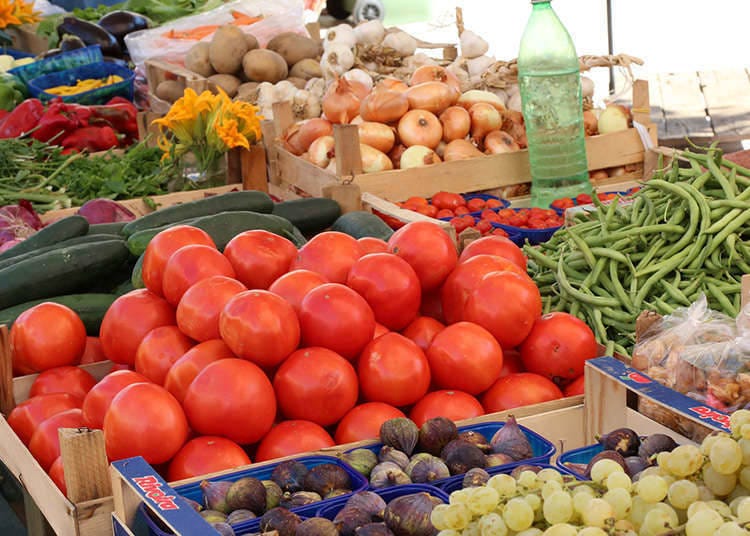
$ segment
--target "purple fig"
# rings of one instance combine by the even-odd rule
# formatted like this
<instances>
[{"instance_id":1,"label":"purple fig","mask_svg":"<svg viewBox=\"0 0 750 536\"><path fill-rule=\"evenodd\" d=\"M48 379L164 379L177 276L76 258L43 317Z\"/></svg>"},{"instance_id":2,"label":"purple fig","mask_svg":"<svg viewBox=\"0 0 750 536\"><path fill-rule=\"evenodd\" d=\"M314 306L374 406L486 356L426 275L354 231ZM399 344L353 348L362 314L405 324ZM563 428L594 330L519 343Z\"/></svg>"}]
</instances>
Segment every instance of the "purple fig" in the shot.
<instances>
[{"instance_id":1,"label":"purple fig","mask_svg":"<svg viewBox=\"0 0 750 536\"><path fill-rule=\"evenodd\" d=\"M207 509L222 512L227 515L231 510L226 500L228 491L232 484L232 482L226 481L217 481L213 482L206 480L201 482L200 487L203 492L204 502Z\"/></svg>"},{"instance_id":2,"label":"purple fig","mask_svg":"<svg viewBox=\"0 0 750 536\"><path fill-rule=\"evenodd\" d=\"M397 464L390 462L383 462L374 467L370 475L370 486L376 489L388 487L396 485L412 483L409 477Z\"/></svg>"},{"instance_id":3,"label":"purple fig","mask_svg":"<svg viewBox=\"0 0 750 536\"><path fill-rule=\"evenodd\" d=\"M380 439L383 444L394 448L403 452L409 457L416 447L419 437L419 430L414 422L407 418L403 417L386 420L381 426L380 431Z\"/></svg>"},{"instance_id":4,"label":"purple fig","mask_svg":"<svg viewBox=\"0 0 750 536\"><path fill-rule=\"evenodd\" d=\"M378 458L375 453L368 449L361 448L347 452L338 454L339 459L347 463L359 473L368 478L372 470L378 462Z\"/></svg>"},{"instance_id":5,"label":"purple fig","mask_svg":"<svg viewBox=\"0 0 750 536\"><path fill-rule=\"evenodd\" d=\"M378 454L378 459L379 463L388 462L394 463L403 469L405 469L409 463L409 457L405 453L387 445L384 445L380 450Z\"/></svg>"},{"instance_id":6,"label":"purple fig","mask_svg":"<svg viewBox=\"0 0 750 536\"><path fill-rule=\"evenodd\" d=\"M277 507L268 511L261 517L260 526L261 532L266 532L277 531L279 536L295 536L297 526L301 523L301 519L297 515L282 507Z\"/></svg>"},{"instance_id":7,"label":"purple fig","mask_svg":"<svg viewBox=\"0 0 750 536\"><path fill-rule=\"evenodd\" d=\"M482 468L486 467L486 455L476 446L460 439L456 439L448 444L442 451L441 456L452 475L464 474L469 470L476 467Z\"/></svg>"},{"instance_id":8,"label":"purple fig","mask_svg":"<svg viewBox=\"0 0 750 536\"><path fill-rule=\"evenodd\" d=\"M447 478L451 475L447 466L442 459L431 455L426 458L416 458L411 461L406 468L405 471L413 483L426 483L441 479Z\"/></svg>"},{"instance_id":9,"label":"purple fig","mask_svg":"<svg viewBox=\"0 0 750 536\"><path fill-rule=\"evenodd\" d=\"M487 453L491 452L492 448L489 442L485 436L479 432L473 431L465 431L458 434L458 439L460 439L473 444L479 448L484 452Z\"/></svg>"},{"instance_id":10,"label":"purple fig","mask_svg":"<svg viewBox=\"0 0 750 536\"><path fill-rule=\"evenodd\" d=\"M371 491L363 491L355 494L347 501L346 506L356 508L372 516L382 516L383 511L387 505L380 495Z\"/></svg>"},{"instance_id":11,"label":"purple fig","mask_svg":"<svg viewBox=\"0 0 750 536\"><path fill-rule=\"evenodd\" d=\"M230 510L246 509L251 511L257 515L261 515L266 509L266 489L263 483L258 479L251 477L245 477L233 482L226 494L226 501Z\"/></svg>"},{"instance_id":12,"label":"purple fig","mask_svg":"<svg viewBox=\"0 0 750 536\"><path fill-rule=\"evenodd\" d=\"M212 526L215 530L217 530L221 536L236 536L234 531L229 524L220 522L221 523L213 523Z\"/></svg>"},{"instance_id":13,"label":"purple fig","mask_svg":"<svg viewBox=\"0 0 750 536\"><path fill-rule=\"evenodd\" d=\"M638 450L638 455L651 463L654 460L657 454L664 451L670 452L679 446L671 437L665 434L655 433L657 434L652 434L643 439Z\"/></svg>"},{"instance_id":14,"label":"purple fig","mask_svg":"<svg viewBox=\"0 0 750 536\"><path fill-rule=\"evenodd\" d=\"M639 473L649 467L650 464L644 459L639 456L630 456L625 458L626 470L627 474L631 477L631 479L636 477Z\"/></svg>"},{"instance_id":15,"label":"purple fig","mask_svg":"<svg viewBox=\"0 0 750 536\"><path fill-rule=\"evenodd\" d=\"M533 450L529 441L519 426L514 416L510 414L503 427L498 430L490 441L493 453L505 454L511 457L515 461L519 461L533 457Z\"/></svg>"},{"instance_id":16,"label":"purple fig","mask_svg":"<svg viewBox=\"0 0 750 536\"><path fill-rule=\"evenodd\" d=\"M333 521L334 524L342 536L353 536L357 528L372 522L372 517L369 513L352 506L346 506L338 512Z\"/></svg>"},{"instance_id":17,"label":"purple fig","mask_svg":"<svg viewBox=\"0 0 750 536\"><path fill-rule=\"evenodd\" d=\"M387 527L392 531L395 536L434 536L437 532L430 519L432 511L437 504L442 504L442 501L424 492L420 492L395 498L389 502L384 512L384 521Z\"/></svg>"},{"instance_id":18,"label":"purple fig","mask_svg":"<svg viewBox=\"0 0 750 536\"><path fill-rule=\"evenodd\" d=\"M308 491L312 491L321 496L325 496L334 490L346 489L351 490L352 485L350 477L344 468L338 465L328 463L324 463L311 468L305 477L304 482L304 489Z\"/></svg>"},{"instance_id":19,"label":"purple fig","mask_svg":"<svg viewBox=\"0 0 750 536\"><path fill-rule=\"evenodd\" d=\"M339 532L334 523L328 519L319 517L315 517L306 520L299 524L297 527L295 536L338 536Z\"/></svg>"},{"instance_id":20,"label":"purple fig","mask_svg":"<svg viewBox=\"0 0 750 536\"><path fill-rule=\"evenodd\" d=\"M279 504L282 507L289 509L307 505L310 504L321 501L322 497L318 494L314 492L300 491L301 492L290 493L284 493Z\"/></svg>"},{"instance_id":21,"label":"purple fig","mask_svg":"<svg viewBox=\"0 0 750 536\"><path fill-rule=\"evenodd\" d=\"M203 506L199 503L198 502L183 496L181 496L181 497L190 507L199 512L203 509Z\"/></svg>"},{"instance_id":22,"label":"purple fig","mask_svg":"<svg viewBox=\"0 0 750 536\"><path fill-rule=\"evenodd\" d=\"M619 428L600 437L598 440L600 444L606 450L613 450L618 452L624 457L633 456L637 456L640 443L640 439L637 433L631 429L627 428Z\"/></svg>"},{"instance_id":23,"label":"purple fig","mask_svg":"<svg viewBox=\"0 0 750 536\"><path fill-rule=\"evenodd\" d=\"M303 464L294 460L289 460L280 463L273 471L271 475L271 480L277 484L284 492L291 492L302 491L304 488L304 481L309 469Z\"/></svg>"},{"instance_id":24,"label":"purple fig","mask_svg":"<svg viewBox=\"0 0 750 536\"><path fill-rule=\"evenodd\" d=\"M214 510L202 510L199 514L210 524L222 522L226 522L227 517L225 513Z\"/></svg>"},{"instance_id":25,"label":"purple fig","mask_svg":"<svg viewBox=\"0 0 750 536\"><path fill-rule=\"evenodd\" d=\"M244 509L239 509L234 511L226 518L226 523L233 525L246 521L248 521L257 517L252 511Z\"/></svg>"},{"instance_id":26,"label":"purple fig","mask_svg":"<svg viewBox=\"0 0 750 536\"><path fill-rule=\"evenodd\" d=\"M506 454L500 453L495 453L486 455L487 467L495 467L517 462L513 458Z\"/></svg>"},{"instance_id":27,"label":"purple fig","mask_svg":"<svg viewBox=\"0 0 750 536\"><path fill-rule=\"evenodd\" d=\"M281 498L284 493L280 487L277 483L271 480L264 480L262 482L266 490L266 504L265 511L267 511L278 506Z\"/></svg>"},{"instance_id":28,"label":"purple fig","mask_svg":"<svg viewBox=\"0 0 750 536\"><path fill-rule=\"evenodd\" d=\"M435 417L424 422L419 431L418 445L421 450L435 456L439 456L443 448L451 441L458 438L458 431L454 422L448 418L442 417Z\"/></svg>"},{"instance_id":29,"label":"purple fig","mask_svg":"<svg viewBox=\"0 0 750 536\"><path fill-rule=\"evenodd\" d=\"M355 531L355 536L394 536L393 532L383 523L370 523L360 527Z\"/></svg>"},{"instance_id":30,"label":"purple fig","mask_svg":"<svg viewBox=\"0 0 750 536\"><path fill-rule=\"evenodd\" d=\"M463 488L484 486L487 482L489 480L490 476L488 472L481 468L473 468L468 471L464 476L462 483Z\"/></svg>"}]
</instances>

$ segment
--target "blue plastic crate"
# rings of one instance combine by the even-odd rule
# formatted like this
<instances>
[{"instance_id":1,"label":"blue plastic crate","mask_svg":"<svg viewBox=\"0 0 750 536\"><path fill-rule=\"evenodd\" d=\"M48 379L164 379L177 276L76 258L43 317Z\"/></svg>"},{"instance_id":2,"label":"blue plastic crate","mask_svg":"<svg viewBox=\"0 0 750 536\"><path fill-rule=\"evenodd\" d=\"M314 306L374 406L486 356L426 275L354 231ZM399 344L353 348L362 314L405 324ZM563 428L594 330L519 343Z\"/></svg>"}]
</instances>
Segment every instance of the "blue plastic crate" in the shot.
<instances>
[{"instance_id":1,"label":"blue plastic crate","mask_svg":"<svg viewBox=\"0 0 750 536\"><path fill-rule=\"evenodd\" d=\"M441 490L433 486L424 484L408 484L374 491L387 503L394 499L407 495L418 493L425 492L447 504L449 499L448 494ZM333 520L338 513L346 504L348 498L340 500L337 498L327 501L326 505L319 508L315 516Z\"/></svg>"},{"instance_id":2,"label":"blue plastic crate","mask_svg":"<svg viewBox=\"0 0 750 536\"><path fill-rule=\"evenodd\" d=\"M12 74L28 85L32 80L48 74L59 72L89 64L103 62L103 55L99 45L95 45L61 53L47 58L36 61L30 64L17 67L7 71Z\"/></svg>"},{"instance_id":3,"label":"blue plastic crate","mask_svg":"<svg viewBox=\"0 0 750 536\"><path fill-rule=\"evenodd\" d=\"M571 463L587 465L595 456L604 450L601 444L594 444L565 452L559 456L556 462L557 467L581 478L585 478L585 475L565 466L564 463Z\"/></svg>"},{"instance_id":4,"label":"blue plastic crate","mask_svg":"<svg viewBox=\"0 0 750 536\"><path fill-rule=\"evenodd\" d=\"M0 47L0 55L9 55L15 59L32 58L36 56L33 54L18 50L12 48Z\"/></svg>"},{"instance_id":5,"label":"blue plastic crate","mask_svg":"<svg viewBox=\"0 0 750 536\"><path fill-rule=\"evenodd\" d=\"M119 82L76 94L62 97L63 102L76 103L86 105L94 105L105 104L114 97L119 96L129 100L133 100L135 72L114 63L103 62L84 65L76 68L49 74L34 79L28 84L30 95L45 102L59 97L44 90L64 85L69 86L75 85L79 80L106 78L111 75L119 75L123 80Z\"/></svg>"},{"instance_id":6,"label":"blue plastic crate","mask_svg":"<svg viewBox=\"0 0 750 536\"><path fill-rule=\"evenodd\" d=\"M445 493L449 495L453 492L458 490L463 489L463 477L454 477L451 481L446 483L442 488ZM555 469L564 475L572 476L578 480L582 480L584 479L566 469L543 463L525 463L521 465L533 465L542 469L549 468ZM502 474L509 474L516 468L514 467L509 468L507 467L496 471L491 470L496 468L492 468L488 470L489 475Z\"/></svg>"}]
</instances>

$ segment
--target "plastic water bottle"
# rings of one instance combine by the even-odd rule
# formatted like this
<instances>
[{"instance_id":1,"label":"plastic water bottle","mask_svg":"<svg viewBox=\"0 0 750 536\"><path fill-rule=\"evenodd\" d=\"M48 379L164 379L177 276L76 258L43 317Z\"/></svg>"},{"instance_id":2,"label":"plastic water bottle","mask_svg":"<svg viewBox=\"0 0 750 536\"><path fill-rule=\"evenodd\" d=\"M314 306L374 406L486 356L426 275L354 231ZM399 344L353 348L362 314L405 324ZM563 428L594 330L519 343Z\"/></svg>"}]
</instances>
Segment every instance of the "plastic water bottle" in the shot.
<instances>
[{"instance_id":1,"label":"plastic water bottle","mask_svg":"<svg viewBox=\"0 0 750 536\"><path fill-rule=\"evenodd\" d=\"M591 192L585 148L579 60L571 37L550 5L550 0L531 0L532 12L522 37L518 59L519 82L523 113L526 127L532 179L532 205L546 208L556 199Z\"/></svg>"}]
</instances>

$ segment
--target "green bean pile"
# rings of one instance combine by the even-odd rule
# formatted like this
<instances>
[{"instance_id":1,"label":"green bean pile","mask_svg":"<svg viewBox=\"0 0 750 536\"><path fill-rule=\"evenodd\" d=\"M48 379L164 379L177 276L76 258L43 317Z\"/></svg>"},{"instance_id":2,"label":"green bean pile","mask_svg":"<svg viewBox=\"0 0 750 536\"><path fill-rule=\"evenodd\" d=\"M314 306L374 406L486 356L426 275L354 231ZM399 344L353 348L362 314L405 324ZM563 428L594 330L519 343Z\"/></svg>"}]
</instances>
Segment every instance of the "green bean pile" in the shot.
<instances>
[{"instance_id":1,"label":"green bean pile","mask_svg":"<svg viewBox=\"0 0 750 536\"><path fill-rule=\"evenodd\" d=\"M593 330L599 342L607 345L608 355L614 350L628 356L635 341L635 320L642 310L653 310L663 315L672 313L677 307L688 306L703 293L707 296L710 307L735 317L740 309L741 276L750 271L750 171L722 158L722 152L713 146L705 152L680 151L666 170L661 160L655 175L633 197L632 203L620 205L617 199L605 206L594 196L597 210L576 214L575 224L562 229L539 247L524 247L529 260L529 272L541 290L545 311L566 311L585 321ZM680 167L679 161L688 163L690 167Z\"/></svg>"}]
</instances>

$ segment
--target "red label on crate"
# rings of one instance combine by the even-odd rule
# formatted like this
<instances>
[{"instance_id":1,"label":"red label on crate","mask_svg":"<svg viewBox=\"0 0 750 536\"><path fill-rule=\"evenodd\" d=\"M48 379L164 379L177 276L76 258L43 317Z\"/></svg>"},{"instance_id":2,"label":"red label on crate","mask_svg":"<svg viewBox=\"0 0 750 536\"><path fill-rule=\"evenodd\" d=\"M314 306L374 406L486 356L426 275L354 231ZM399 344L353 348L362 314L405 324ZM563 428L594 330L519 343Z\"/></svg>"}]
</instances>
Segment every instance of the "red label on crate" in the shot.
<instances>
[{"instance_id":1,"label":"red label on crate","mask_svg":"<svg viewBox=\"0 0 750 536\"><path fill-rule=\"evenodd\" d=\"M174 502L175 496L170 495L166 495L162 488L162 483L158 481L156 477L152 476L148 476L144 477L136 477L133 480L139 488L145 492L147 497L154 502L159 509L164 510L176 510L180 507Z\"/></svg>"},{"instance_id":2,"label":"red label on crate","mask_svg":"<svg viewBox=\"0 0 750 536\"><path fill-rule=\"evenodd\" d=\"M647 384L652 382L652 380L636 372L631 372L626 375L626 379L636 383L643 384Z\"/></svg>"},{"instance_id":3,"label":"red label on crate","mask_svg":"<svg viewBox=\"0 0 750 536\"><path fill-rule=\"evenodd\" d=\"M730 429L730 416L707 406L698 406L689 408L690 410L698 415L703 419L709 420L718 424L727 429Z\"/></svg>"}]
</instances>

